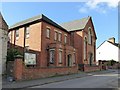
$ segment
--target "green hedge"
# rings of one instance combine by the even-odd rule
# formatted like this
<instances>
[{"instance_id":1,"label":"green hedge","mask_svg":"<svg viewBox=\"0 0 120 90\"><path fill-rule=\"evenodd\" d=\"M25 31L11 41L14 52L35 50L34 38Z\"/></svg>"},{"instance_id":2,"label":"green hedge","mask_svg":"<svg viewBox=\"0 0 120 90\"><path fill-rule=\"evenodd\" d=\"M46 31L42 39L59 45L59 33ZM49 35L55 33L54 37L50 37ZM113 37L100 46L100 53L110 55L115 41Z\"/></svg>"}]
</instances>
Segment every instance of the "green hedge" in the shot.
<instances>
[{"instance_id":1,"label":"green hedge","mask_svg":"<svg viewBox=\"0 0 120 90\"><path fill-rule=\"evenodd\" d=\"M15 56L19 55L23 55L16 49L10 48L9 50L8 48L7 55L7 61L14 61L15 60Z\"/></svg>"}]
</instances>

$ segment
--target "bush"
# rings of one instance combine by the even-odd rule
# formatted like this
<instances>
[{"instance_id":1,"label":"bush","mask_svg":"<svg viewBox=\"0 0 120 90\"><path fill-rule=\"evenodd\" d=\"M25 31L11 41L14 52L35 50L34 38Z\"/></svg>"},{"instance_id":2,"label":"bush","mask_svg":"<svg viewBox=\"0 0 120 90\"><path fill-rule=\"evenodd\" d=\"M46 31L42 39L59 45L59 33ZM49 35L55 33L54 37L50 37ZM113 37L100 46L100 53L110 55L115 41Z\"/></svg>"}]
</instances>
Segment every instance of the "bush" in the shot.
<instances>
[{"instance_id":1,"label":"bush","mask_svg":"<svg viewBox=\"0 0 120 90\"><path fill-rule=\"evenodd\" d=\"M108 66L112 66L116 63L118 63L114 60L110 60L109 62L108 60Z\"/></svg>"},{"instance_id":2,"label":"bush","mask_svg":"<svg viewBox=\"0 0 120 90\"><path fill-rule=\"evenodd\" d=\"M15 56L19 55L23 55L16 49L10 48L9 50L8 48L7 55L7 61L14 61L15 60Z\"/></svg>"}]
</instances>

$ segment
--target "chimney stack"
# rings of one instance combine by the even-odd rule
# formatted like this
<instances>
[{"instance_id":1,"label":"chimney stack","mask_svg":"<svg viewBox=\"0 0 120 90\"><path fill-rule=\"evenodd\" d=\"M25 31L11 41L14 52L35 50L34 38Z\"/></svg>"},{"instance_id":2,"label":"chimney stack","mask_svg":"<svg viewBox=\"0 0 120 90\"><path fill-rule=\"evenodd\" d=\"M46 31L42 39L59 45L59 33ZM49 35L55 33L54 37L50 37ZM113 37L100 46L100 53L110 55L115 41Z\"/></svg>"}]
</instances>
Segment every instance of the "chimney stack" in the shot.
<instances>
[{"instance_id":1,"label":"chimney stack","mask_svg":"<svg viewBox=\"0 0 120 90\"><path fill-rule=\"evenodd\" d=\"M111 38L109 38L108 41L114 44L115 42L115 38L113 37Z\"/></svg>"}]
</instances>

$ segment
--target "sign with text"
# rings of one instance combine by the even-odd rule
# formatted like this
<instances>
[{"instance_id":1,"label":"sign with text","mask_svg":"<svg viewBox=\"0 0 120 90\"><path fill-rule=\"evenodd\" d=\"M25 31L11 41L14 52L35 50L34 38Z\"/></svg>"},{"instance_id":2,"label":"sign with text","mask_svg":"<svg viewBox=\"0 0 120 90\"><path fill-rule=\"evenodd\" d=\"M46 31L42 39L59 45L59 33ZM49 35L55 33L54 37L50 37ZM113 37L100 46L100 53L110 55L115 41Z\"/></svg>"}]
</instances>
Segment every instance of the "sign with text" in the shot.
<instances>
[{"instance_id":1,"label":"sign with text","mask_svg":"<svg viewBox=\"0 0 120 90\"><path fill-rule=\"evenodd\" d=\"M36 65L36 54L30 53L25 53L25 65Z\"/></svg>"}]
</instances>

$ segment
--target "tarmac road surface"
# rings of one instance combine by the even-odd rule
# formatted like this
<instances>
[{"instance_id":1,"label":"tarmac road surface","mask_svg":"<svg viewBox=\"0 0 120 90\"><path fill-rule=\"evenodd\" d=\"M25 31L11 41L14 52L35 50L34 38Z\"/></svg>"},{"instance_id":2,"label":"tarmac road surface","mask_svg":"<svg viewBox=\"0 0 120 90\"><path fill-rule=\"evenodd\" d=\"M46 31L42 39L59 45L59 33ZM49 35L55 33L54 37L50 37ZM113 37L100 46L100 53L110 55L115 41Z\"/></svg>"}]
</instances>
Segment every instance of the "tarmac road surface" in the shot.
<instances>
[{"instance_id":1,"label":"tarmac road surface","mask_svg":"<svg viewBox=\"0 0 120 90\"><path fill-rule=\"evenodd\" d=\"M98 74L90 76L83 77L81 78L77 78L69 80L58 82L47 84L38 86L30 87L31 88L118 88L118 82L119 78L118 76L118 72L117 70L114 72L103 74Z\"/></svg>"}]
</instances>

